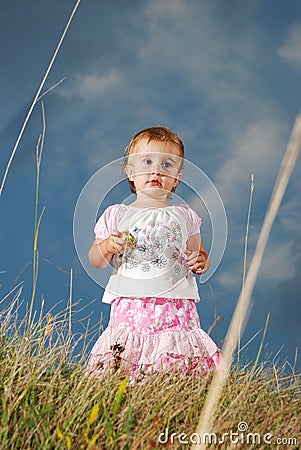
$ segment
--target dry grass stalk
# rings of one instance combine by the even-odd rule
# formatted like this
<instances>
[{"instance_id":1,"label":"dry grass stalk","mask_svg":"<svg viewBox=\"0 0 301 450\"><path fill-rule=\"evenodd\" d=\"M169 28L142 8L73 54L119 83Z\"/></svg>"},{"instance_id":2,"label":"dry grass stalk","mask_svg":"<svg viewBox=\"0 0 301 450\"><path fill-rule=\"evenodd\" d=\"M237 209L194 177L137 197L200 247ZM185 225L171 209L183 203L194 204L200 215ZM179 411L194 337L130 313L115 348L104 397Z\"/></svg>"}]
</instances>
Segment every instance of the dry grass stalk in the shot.
<instances>
[{"instance_id":1,"label":"dry grass stalk","mask_svg":"<svg viewBox=\"0 0 301 450\"><path fill-rule=\"evenodd\" d=\"M36 292L38 277L38 244L39 232L41 221L45 210L45 206L42 210L40 217L38 217L39 199L40 173L41 163L44 146L45 137L46 129L46 123L44 103L42 101L41 105L42 117L42 131L38 139L36 147L36 176L35 199L34 231L33 254L33 269L32 292L31 301L29 309L29 326L31 321Z\"/></svg>"},{"instance_id":2,"label":"dry grass stalk","mask_svg":"<svg viewBox=\"0 0 301 450\"><path fill-rule=\"evenodd\" d=\"M23 123L10 157L4 173L0 188L0 197L1 197L8 174L13 160L26 127L34 108L40 99L45 94L40 95L43 88L61 47L70 26L74 16L80 4L81 0L77 0L75 5L64 29L56 48L48 66L31 105ZM57 85L61 83L59 82Z\"/></svg>"},{"instance_id":3,"label":"dry grass stalk","mask_svg":"<svg viewBox=\"0 0 301 450\"><path fill-rule=\"evenodd\" d=\"M73 270L71 267L70 271L69 292L69 304L68 308L69 312L69 321L68 325L69 333L69 339L73 338L72 337L72 311L73 287Z\"/></svg>"},{"instance_id":4,"label":"dry grass stalk","mask_svg":"<svg viewBox=\"0 0 301 450\"><path fill-rule=\"evenodd\" d=\"M226 375L221 371L217 371L214 376L206 397L205 403L201 413L198 425L196 429L196 433L202 436L206 433L210 433L215 417L216 410L223 386L229 373L231 366L234 352L238 342L240 334L246 324L246 319L248 311L250 300L258 274L273 222L277 214L290 177L300 151L301 141L301 113L296 118L290 138L281 165L271 198L260 233L252 260L228 330L223 348L223 353ZM192 450L202 450L206 448L206 444L203 443L191 446Z\"/></svg>"},{"instance_id":5,"label":"dry grass stalk","mask_svg":"<svg viewBox=\"0 0 301 450\"><path fill-rule=\"evenodd\" d=\"M85 353L76 361L73 355L79 342L71 342L68 335L68 310L56 316L48 313L44 319L40 314L40 319L27 333L27 319L20 322L14 311L10 308L0 312L0 448L28 449L32 450L75 449L107 450L114 449L140 449L149 450L163 448L184 449L183 441L189 443L198 420L198 412L204 402L211 375L203 378L175 373L159 373L145 378L144 382L130 385L121 371L98 378L83 376ZM223 412L214 423L217 440L212 448L221 450L226 446L218 442L224 433L237 430L238 418L242 417L250 426L250 430L263 435L268 432L296 440L300 438L298 415L300 408L300 379L297 375L286 377L274 367L274 373L261 366L250 378L250 371L235 367L223 388ZM265 443L247 448L262 450L267 448ZM238 444L235 448L242 450L246 446ZM285 447L289 449L297 448L297 444Z\"/></svg>"},{"instance_id":6,"label":"dry grass stalk","mask_svg":"<svg viewBox=\"0 0 301 450\"><path fill-rule=\"evenodd\" d=\"M246 228L245 238L244 251L243 268L242 287L242 291L244 288L247 270L247 263L248 245L249 231L250 221L252 206L254 187L254 174L251 174L251 179L250 194L248 210ZM239 335L237 347L237 355L238 363L240 358L240 353L241 347L240 349L241 328L239 331Z\"/></svg>"}]
</instances>

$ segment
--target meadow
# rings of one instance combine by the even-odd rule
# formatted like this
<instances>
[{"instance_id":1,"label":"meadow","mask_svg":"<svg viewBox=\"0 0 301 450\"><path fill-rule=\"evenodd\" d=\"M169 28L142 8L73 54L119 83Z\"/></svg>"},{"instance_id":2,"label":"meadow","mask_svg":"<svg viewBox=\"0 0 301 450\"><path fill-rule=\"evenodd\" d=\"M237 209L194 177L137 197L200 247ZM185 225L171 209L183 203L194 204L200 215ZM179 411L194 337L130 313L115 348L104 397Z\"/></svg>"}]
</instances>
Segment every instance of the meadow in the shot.
<instances>
[{"instance_id":1,"label":"meadow","mask_svg":"<svg viewBox=\"0 0 301 450\"><path fill-rule=\"evenodd\" d=\"M220 381L211 373L202 378L189 374L164 372L143 377L142 381L132 383L120 369L97 379L84 373L91 330L79 335L72 332L72 269L70 273L70 295L68 308L60 314L43 313L43 306L39 313L34 309L38 282L38 251L39 229L44 209L40 214L39 201L40 169L45 133L45 116L42 102L43 130L38 140L36 150L36 183L33 251L32 260L32 295L25 312L21 302L22 282L0 300L0 382L1 398L0 449L40 450L69 449L99 450L104 449L183 449L187 448L240 449L299 449L301 445L301 426L300 373L296 373L293 365L285 364L278 367L272 360L260 362L258 357L252 362L244 362L240 357L232 364L234 351L237 345L241 325L248 310L248 305L272 222L269 214L276 216L282 196L278 196L278 205L273 208L273 199L277 198L276 188L248 273L244 262L243 288L225 340L224 359L231 368L228 378ZM280 176L277 186L284 192ZM245 256L247 251L248 229L247 225ZM261 355L262 344L257 352ZM208 407L208 399L213 398Z\"/></svg>"},{"instance_id":2,"label":"meadow","mask_svg":"<svg viewBox=\"0 0 301 450\"><path fill-rule=\"evenodd\" d=\"M68 311L56 316L49 313L30 323L27 317L19 319L18 306L20 291L16 291L10 304L0 314L0 379L1 401L0 448L25 450L76 449L98 450L103 449L175 449L190 448L192 444L198 444L203 440L212 449L299 449L301 440L300 426L301 422L300 374L295 373L292 366L290 374L268 361L255 364L237 362L232 366L231 373L222 390L210 436L200 436L195 431L211 379L212 373L201 379L190 374L168 373L152 374L133 384L120 370L99 378L85 375L87 335L74 336L70 334ZM75 349L79 346L84 349L76 356Z\"/></svg>"},{"instance_id":3,"label":"meadow","mask_svg":"<svg viewBox=\"0 0 301 450\"><path fill-rule=\"evenodd\" d=\"M0 300L0 384L1 398L0 449L40 450L69 449L99 450L104 449L182 449L200 446L215 449L301 449L301 425L300 373L296 373L293 366L286 365L278 367L272 360L245 362L240 358L232 364L234 351L237 345L241 324L245 322L249 303L271 227L277 212L300 149L301 133L301 115L298 119L284 158L258 242L248 273L244 264L243 288L224 344L224 355L227 366L231 368L229 376L217 384L214 392L210 388L214 373L201 378L188 374L162 372L145 377L133 384L121 370L96 378L85 373L89 332L79 335L72 334L72 272L70 272L70 303L68 309L57 315L36 313L34 308L38 278L38 246L39 228L44 210L39 214L39 200L40 169L46 126L44 108L42 102L42 116L43 128L36 147L36 184L33 251L32 260L32 296L25 315L20 313L20 299L22 288L17 287ZM0 188L0 197L16 151L33 109L42 97L41 92L80 0L78 0L27 115L8 163ZM200 415L206 408L206 402L212 391L213 399L208 409L208 432L203 434L196 432L200 427Z\"/></svg>"}]
</instances>

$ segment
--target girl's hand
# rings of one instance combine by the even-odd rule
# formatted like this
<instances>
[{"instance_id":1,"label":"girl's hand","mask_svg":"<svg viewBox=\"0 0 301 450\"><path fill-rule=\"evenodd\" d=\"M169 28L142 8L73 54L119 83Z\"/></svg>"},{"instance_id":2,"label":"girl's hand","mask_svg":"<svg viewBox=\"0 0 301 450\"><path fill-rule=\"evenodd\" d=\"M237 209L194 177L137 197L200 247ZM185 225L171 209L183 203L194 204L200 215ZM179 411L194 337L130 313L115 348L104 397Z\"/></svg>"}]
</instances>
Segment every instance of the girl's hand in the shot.
<instances>
[{"instance_id":1,"label":"girl's hand","mask_svg":"<svg viewBox=\"0 0 301 450\"><path fill-rule=\"evenodd\" d=\"M108 253L119 254L123 254L125 245L125 241L122 237L122 232L120 232L116 230L112 230L109 236L106 240L106 249Z\"/></svg>"},{"instance_id":2,"label":"girl's hand","mask_svg":"<svg viewBox=\"0 0 301 450\"><path fill-rule=\"evenodd\" d=\"M186 250L185 249L184 253L187 257L186 259L186 263L188 267L188 269L197 274L201 274L206 272L209 269L210 263L208 255L200 251L201 252Z\"/></svg>"},{"instance_id":3,"label":"girl's hand","mask_svg":"<svg viewBox=\"0 0 301 450\"><path fill-rule=\"evenodd\" d=\"M129 243L129 238L127 238L127 233L125 232L120 232L116 230L113 230L110 234L106 241L106 246L107 252L115 254L122 254L127 250L133 246Z\"/></svg>"}]
</instances>

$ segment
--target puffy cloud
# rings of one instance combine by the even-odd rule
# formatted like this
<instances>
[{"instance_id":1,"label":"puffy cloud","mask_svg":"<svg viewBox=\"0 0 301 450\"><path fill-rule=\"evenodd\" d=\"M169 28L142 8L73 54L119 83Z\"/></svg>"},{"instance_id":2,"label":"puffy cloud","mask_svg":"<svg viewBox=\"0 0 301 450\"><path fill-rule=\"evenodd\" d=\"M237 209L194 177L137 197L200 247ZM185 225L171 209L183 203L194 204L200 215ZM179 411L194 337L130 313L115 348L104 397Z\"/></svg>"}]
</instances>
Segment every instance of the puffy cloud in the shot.
<instances>
[{"instance_id":1,"label":"puffy cloud","mask_svg":"<svg viewBox=\"0 0 301 450\"><path fill-rule=\"evenodd\" d=\"M284 44L279 48L277 52L279 56L288 62L296 65L301 66L301 22L296 22L289 28L286 40Z\"/></svg>"},{"instance_id":2,"label":"puffy cloud","mask_svg":"<svg viewBox=\"0 0 301 450\"><path fill-rule=\"evenodd\" d=\"M95 101L98 101L101 96L107 95L108 91L114 91L118 85L120 85L122 78L121 73L114 69L106 75L102 76L96 73L83 73L77 74L75 80L72 85L65 88L61 89L60 94L61 95L69 100L73 98L80 99L90 104Z\"/></svg>"},{"instance_id":3,"label":"puffy cloud","mask_svg":"<svg viewBox=\"0 0 301 450\"><path fill-rule=\"evenodd\" d=\"M160 124L171 127L183 137L187 150L187 158L206 171L216 184L225 203L229 221L229 238L226 253L220 268L214 276L231 302L241 286L245 225L249 196L250 174L255 173L255 186L249 243L251 255L286 142L295 108L291 100L299 83L291 84L292 67L279 79L280 58L300 66L301 56L301 24L295 23L286 36L283 28L266 27L267 19L263 14L261 1L245 2L234 1L220 2L170 0L145 0L131 3L95 2L80 10L49 79L50 85L66 75L66 81L46 97L47 131L42 183L47 212L61 210L63 227L54 219L49 228L54 239L58 235L65 240L70 234L71 209L84 183L100 167L120 156L131 135L145 126ZM9 45L15 38L16 46L7 52L14 57L6 66L9 82L2 82L5 92L12 86L0 109L2 128L8 123L16 104L27 101L39 79L39 67L44 66L58 31L57 18L66 16L53 10L51 2L36 2L35 12L45 19L34 21L43 28L43 34L27 25L32 15L20 16L16 33L14 5L6 31ZM290 193L278 215L260 273L260 299L264 298L272 285L292 277L296 261L296 250L291 241L298 234L300 207L299 195L300 177L294 176L290 184ZM4 149L4 137L13 135L19 127L14 119L0 139ZM288 291L293 302L297 302L298 282L294 277ZM101 196L101 186L96 186L90 199ZM51 251L59 255L64 247L51 245ZM20 53L16 54L18 47L27 61L22 70ZM64 248L63 256L68 261L73 250ZM21 210L19 216L28 221L27 212ZM24 33L24 23L30 35L29 42ZM281 290L284 303L288 294ZM208 220L204 219L204 237ZM30 178L29 170L21 176ZM48 34L54 26L55 36ZM45 36L47 49L44 41L36 36ZM24 47L35 50L24 53ZM276 51L277 42L284 44ZM50 246L45 242L45 255ZM291 19L284 15L282 23ZM276 11L279 15L281 6L277 5ZM39 118L37 133L41 130ZM47 21L47 34L43 27Z\"/></svg>"},{"instance_id":4,"label":"puffy cloud","mask_svg":"<svg viewBox=\"0 0 301 450\"><path fill-rule=\"evenodd\" d=\"M259 276L259 280L267 282L276 283L280 280L287 280L291 278L295 271L296 267L296 256L294 250L294 242L285 239L284 241L275 241L270 243L264 256Z\"/></svg>"},{"instance_id":5,"label":"puffy cloud","mask_svg":"<svg viewBox=\"0 0 301 450\"><path fill-rule=\"evenodd\" d=\"M224 163L216 171L215 178L223 194L223 198L229 206L239 207L246 202L246 197L240 194L242 187L249 185L250 175L254 173L255 179L255 189L261 191L271 187L276 173L277 167L279 165L284 143L283 139L284 133L284 127L280 122L269 117L261 121L248 124L245 130L236 130L233 136L232 147Z\"/></svg>"}]
</instances>

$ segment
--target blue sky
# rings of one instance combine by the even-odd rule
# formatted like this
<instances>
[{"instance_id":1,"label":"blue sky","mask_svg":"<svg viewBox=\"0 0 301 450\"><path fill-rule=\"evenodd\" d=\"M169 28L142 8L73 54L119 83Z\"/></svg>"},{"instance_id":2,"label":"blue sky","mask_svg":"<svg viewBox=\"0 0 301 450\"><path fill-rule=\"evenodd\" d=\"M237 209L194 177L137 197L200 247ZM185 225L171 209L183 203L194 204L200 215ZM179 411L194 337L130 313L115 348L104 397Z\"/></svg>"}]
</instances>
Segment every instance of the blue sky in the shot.
<instances>
[{"instance_id":1,"label":"blue sky","mask_svg":"<svg viewBox=\"0 0 301 450\"><path fill-rule=\"evenodd\" d=\"M44 98L47 126L41 171L40 210L45 209L40 229L39 250L39 281L36 302L37 311L43 296L46 310L55 306L58 311L66 305L69 293L69 275L53 266L74 271L73 298L83 310L76 315L76 331L95 325L102 314L106 325L110 309L101 303L101 289L86 273L79 262L74 246L72 230L74 209L79 195L85 184L97 170L121 156L132 135L146 126L161 125L170 127L182 137L186 150L186 158L204 171L216 186L222 198L228 218L228 242L222 262L210 282L199 287L203 301L198 305L204 330L212 324L214 316L213 290L218 314L225 318L218 323L213 337L222 344L241 287L245 230L250 188L250 174L256 175L249 240L249 260L252 255L291 128L301 106L301 3L296 0L213 1L155 0L135 1L91 0L82 2L46 84L45 90L65 77L64 82ZM25 116L75 2L68 0L1 2L0 29L1 36L0 169L1 177ZM253 296L249 322L242 340L243 345L263 328L269 311L271 315L265 341L268 353L272 359L281 347L280 360L287 358L293 364L296 347L300 346L301 231L300 224L300 159L295 168L272 232ZM1 298L9 292L19 274L32 259L35 176L35 145L41 129L41 107L37 104L12 165L0 202L1 252L0 274ZM30 300L32 266L28 264L18 280L24 282L21 297L25 302ZM248 360L255 356L261 339L260 333L244 351ZM121 185L106 201L118 202L123 200L125 185ZM204 216L203 235L205 245L210 246L210 221ZM86 238L87 250L93 239L93 222Z\"/></svg>"}]
</instances>

